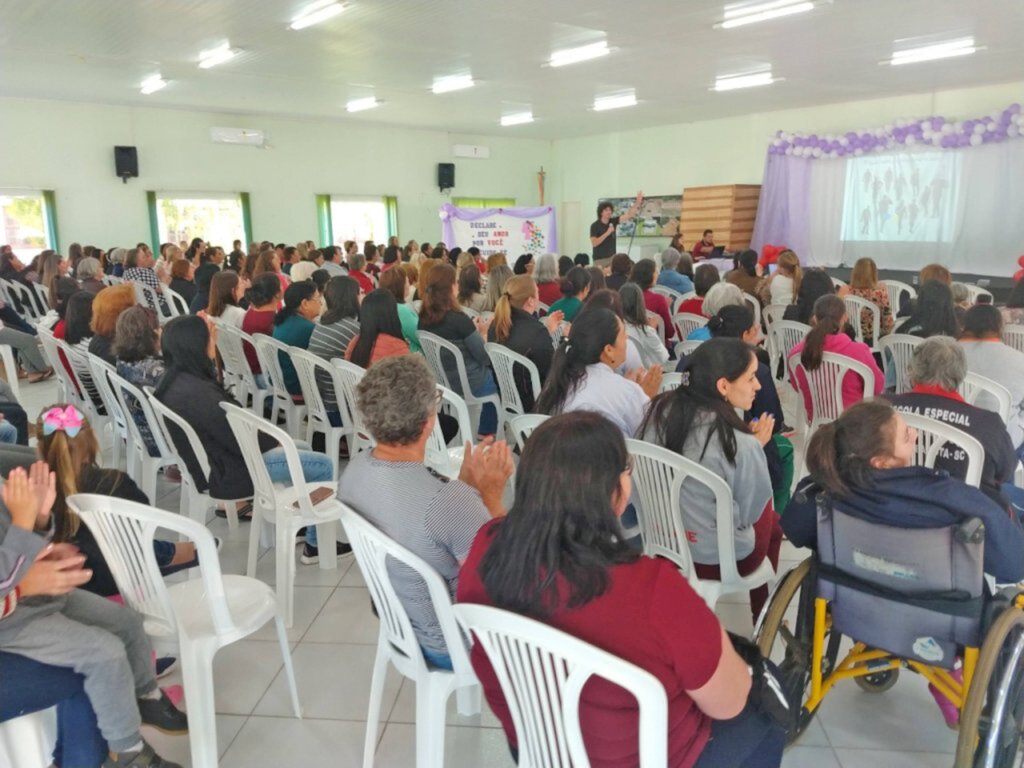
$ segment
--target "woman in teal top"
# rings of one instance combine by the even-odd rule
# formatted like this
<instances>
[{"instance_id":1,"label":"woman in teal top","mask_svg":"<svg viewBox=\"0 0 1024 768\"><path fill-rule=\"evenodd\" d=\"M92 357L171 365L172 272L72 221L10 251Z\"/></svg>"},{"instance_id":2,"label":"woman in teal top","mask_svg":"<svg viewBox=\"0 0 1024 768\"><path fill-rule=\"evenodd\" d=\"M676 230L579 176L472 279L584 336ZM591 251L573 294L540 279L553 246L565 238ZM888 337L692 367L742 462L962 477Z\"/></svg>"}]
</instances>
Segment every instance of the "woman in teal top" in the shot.
<instances>
[{"instance_id":1,"label":"woman in teal top","mask_svg":"<svg viewBox=\"0 0 1024 768\"><path fill-rule=\"evenodd\" d=\"M315 326L314 320L319 316L321 308L321 295L313 281L301 281L289 285L284 292L284 306L274 318L273 338L290 346L307 349ZM284 355L279 355L285 388L295 398L301 398L302 393L297 374L290 359Z\"/></svg>"},{"instance_id":2,"label":"woman in teal top","mask_svg":"<svg viewBox=\"0 0 1024 768\"><path fill-rule=\"evenodd\" d=\"M380 274L378 287L388 291L395 297L398 308L398 314L404 339L409 345L411 352L421 352L421 347L418 336L418 329L419 317L414 308L406 302L408 297L415 285L400 264Z\"/></svg>"},{"instance_id":3,"label":"woman in teal top","mask_svg":"<svg viewBox=\"0 0 1024 768\"><path fill-rule=\"evenodd\" d=\"M550 306L550 312L561 310L564 314L564 320L571 323L582 306L590 291L591 283L591 277L586 268L576 266L569 270L561 282L561 289L563 297Z\"/></svg>"}]
</instances>

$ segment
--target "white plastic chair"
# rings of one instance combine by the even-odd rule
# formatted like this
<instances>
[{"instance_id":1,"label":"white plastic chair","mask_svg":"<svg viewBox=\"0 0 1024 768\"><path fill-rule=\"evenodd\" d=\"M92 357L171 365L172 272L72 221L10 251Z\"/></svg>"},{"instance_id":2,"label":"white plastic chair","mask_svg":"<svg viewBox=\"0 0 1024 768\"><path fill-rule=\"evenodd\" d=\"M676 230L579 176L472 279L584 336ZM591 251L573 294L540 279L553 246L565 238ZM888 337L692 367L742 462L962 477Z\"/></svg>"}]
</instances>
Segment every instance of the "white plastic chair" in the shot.
<instances>
[{"instance_id":1,"label":"white plastic chair","mask_svg":"<svg viewBox=\"0 0 1024 768\"><path fill-rule=\"evenodd\" d=\"M910 364L915 348L923 342L923 338L907 334L890 334L881 338L876 345L881 355L883 367L887 381L895 380L895 394L901 394L909 391L912 387L909 375ZM892 370L894 375L889 375Z\"/></svg>"},{"instance_id":2,"label":"white plastic chair","mask_svg":"<svg viewBox=\"0 0 1024 768\"><path fill-rule=\"evenodd\" d=\"M1020 352L1024 352L1024 325L1016 325L1010 324L1003 327L1002 341L1012 348Z\"/></svg>"},{"instance_id":3,"label":"white plastic chair","mask_svg":"<svg viewBox=\"0 0 1024 768\"><path fill-rule=\"evenodd\" d=\"M190 314L188 302L179 294L168 287L164 286L162 290L167 309L167 320L171 319L178 316L184 316Z\"/></svg>"},{"instance_id":4,"label":"white plastic chair","mask_svg":"<svg viewBox=\"0 0 1024 768\"><path fill-rule=\"evenodd\" d=\"M767 557L751 575L740 576L736 566L734 508L731 490L725 480L702 466L664 447L633 439L626 439L627 447L634 460L634 496L645 555L664 557L671 560L713 611L722 594L747 592L775 579L775 571ZM694 569L685 527L686 512L681 508L680 493L685 480L702 484L714 493L720 580L698 579Z\"/></svg>"},{"instance_id":5,"label":"white plastic chair","mask_svg":"<svg viewBox=\"0 0 1024 768\"><path fill-rule=\"evenodd\" d=\"M59 354L57 340L53 335L52 331L40 324L36 326L39 339L44 357L48 365L53 368L58 385L60 402L68 403L73 402L77 405L77 390L62 362Z\"/></svg>"},{"instance_id":6,"label":"white plastic chair","mask_svg":"<svg viewBox=\"0 0 1024 768\"><path fill-rule=\"evenodd\" d=\"M915 413L901 411L900 414L908 425L917 431L917 440L915 446L914 465L933 468L940 452L954 450L962 451L966 459L967 465L964 482L975 487L980 486L985 455L983 446L977 439L960 429L949 424Z\"/></svg>"},{"instance_id":7,"label":"white plastic chair","mask_svg":"<svg viewBox=\"0 0 1024 768\"><path fill-rule=\"evenodd\" d=\"M516 415L523 415L527 410L518 387L514 367L521 366L529 378L532 397L535 401L541 390L542 384L537 366L526 357L501 344L490 342L485 344L485 349L490 359L498 386L502 409L507 420Z\"/></svg>"},{"instance_id":8,"label":"white plastic chair","mask_svg":"<svg viewBox=\"0 0 1024 768\"><path fill-rule=\"evenodd\" d=\"M40 283L30 283L29 288L35 300L36 307L40 312L40 316L47 314L52 309L50 305L50 298L48 289Z\"/></svg>"},{"instance_id":9,"label":"white plastic chair","mask_svg":"<svg viewBox=\"0 0 1024 768\"><path fill-rule=\"evenodd\" d=\"M116 369L103 359L95 355L89 354L88 359L93 382L109 416L112 440L111 449L111 466L118 469L121 464L122 449L128 454L131 436L128 430L127 421L128 417L123 411L120 401L115 394L111 386L109 378L110 373L116 373Z\"/></svg>"},{"instance_id":10,"label":"white plastic chair","mask_svg":"<svg viewBox=\"0 0 1024 768\"><path fill-rule=\"evenodd\" d=\"M705 340L685 340L677 343L674 348L675 354L677 360L684 356L692 354Z\"/></svg>"},{"instance_id":11,"label":"white plastic chair","mask_svg":"<svg viewBox=\"0 0 1024 768\"><path fill-rule=\"evenodd\" d=\"M19 381L18 380L18 369L13 349L10 345L0 345L0 361L2 361L7 382L10 387L17 402L21 402Z\"/></svg>"},{"instance_id":12,"label":"white plastic chair","mask_svg":"<svg viewBox=\"0 0 1024 768\"><path fill-rule=\"evenodd\" d=\"M80 380L72 361L74 353L71 347L64 341L51 336L44 337L45 332L40 328L39 333L40 338L44 338L57 349L56 362L54 368L55 374L63 383L64 390L67 394L67 402L73 404L86 414L91 416L94 409L93 403L89 398L84 382Z\"/></svg>"},{"instance_id":13,"label":"white plastic chair","mask_svg":"<svg viewBox=\"0 0 1024 768\"><path fill-rule=\"evenodd\" d=\"M105 275L101 278L101 282L106 286L114 286L119 285L123 283L123 278L112 275Z\"/></svg>"},{"instance_id":14,"label":"white plastic chair","mask_svg":"<svg viewBox=\"0 0 1024 768\"><path fill-rule=\"evenodd\" d=\"M25 285L17 281L0 280L0 284L3 288L7 298L16 309L20 306L22 317L28 322L33 323L47 314L40 311L35 299L34 292Z\"/></svg>"},{"instance_id":15,"label":"white plastic chair","mask_svg":"<svg viewBox=\"0 0 1024 768\"><path fill-rule=\"evenodd\" d=\"M424 463L442 475L453 478L458 476L464 456L466 442L475 443L475 435L467 405L460 395L441 385L437 385L440 395L439 410L456 419L460 430L453 440L454 446L449 448L445 441L440 421L436 421L433 432L428 440Z\"/></svg>"},{"instance_id":16,"label":"white plastic chair","mask_svg":"<svg viewBox=\"0 0 1024 768\"><path fill-rule=\"evenodd\" d=\"M671 315L675 310L682 298L681 293L667 286L661 285L653 285L650 290L655 293L664 296L669 303L669 309Z\"/></svg>"},{"instance_id":17,"label":"white plastic chair","mask_svg":"<svg viewBox=\"0 0 1024 768\"><path fill-rule=\"evenodd\" d=\"M282 342L264 334L254 334L253 339L258 358L269 388L268 392L272 399L270 417L271 421L276 424L283 413L288 433L297 439L303 434L302 423L306 413L305 405L294 400L285 385L281 359L281 354L290 357L291 348Z\"/></svg>"},{"instance_id":18,"label":"white plastic chair","mask_svg":"<svg viewBox=\"0 0 1024 768\"><path fill-rule=\"evenodd\" d=\"M880 282L886 289L888 296L889 304L893 317L899 316L900 302L903 293L907 293L912 301L917 295L916 289L907 283L896 280L881 280Z\"/></svg>"},{"instance_id":19,"label":"white plastic chair","mask_svg":"<svg viewBox=\"0 0 1024 768\"><path fill-rule=\"evenodd\" d=\"M291 348L291 359L297 374L307 412L306 442L312 443L315 433L323 433L325 440L325 454L331 459L333 476L336 480L339 475L339 448L341 439L346 436L347 431L342 420L342 426L333 426L328 415L328 409L323 390L323 376L332 383L338 369L322 358L306 350ZM336 404L336 387L331 386L331 393Z\"/></svg>"},{"instance_id":20,"label":"white plastic chair","mask_svg":"<svg viewBox=\"0 0 1024 768\"><path fill-rule=\"evenodd\" d=\"M991 292L974 284L968 283L965 284L968 291L969 300L972 305L978 303L982 296L987 297L988 303L993 303L993 296Z\"/></svg>"},{"instance_id":21,"label":"white plastic chair","mask_svg":"<svg viewBox=\"0 0 1024 768\"><path fill-rule=\"evenodd\" d=\"M639 667L586 642L535 620L493 607L461 603L453 608L458 622L483 648L499 681L519 742L519 768L540 768L548 766L572 766L586 768L590 765L579 723L580 696L587 681L593 677L602 678L623 688L635 697L639 710L638 744L640 768L663 768L668 764L667 747L668 704L664 687L654 675Z\"/></svg>"},{"instance_id":22,"label":"white plastic chair","mask_svg":"<svg viewBox=\"0 0 1024 768\"><path fill-rule=\"evenodd\" d=\"M842 288L847 287L847 283L840 279L835 277L831 277L832 282L835 288Z\"/></svg>"},{"instance_id":23,"label":"white plastic chair","mask_svg":"<svg viewBox=\"0 0 1024 768\"><path fill-rule=\"evenodd\" d=\"M871 316L870 324L872 329L872 347L876 347L881 337L880 333L881 321L881 309L874 303L864 298L850 294L843 298L849 321L854 330L856 341L865 342L862 319L864 312L869 312Z\"/></svg>"},{"instance_id":24,"label":"white plastic chair","mask_svg":"<svg viewBox=\"0 0 1024 768\"><path fill-rule=\"evenodd\" d=\"M655 330L658 335L660 341L664 346L666 343L666 331L663 318L658 313L648 310L645 312L647 320L653 319L656 321Z\"/></svg>"},{"instance_id":25,"label":"white plastic chair","mask_svg":"<svg viewBox=\"0 0 1024 768\"><path fill-rule=\"evenodd\" d=\"M22 768L46 768L52 765L51 756L56 739L56 708L52 707L45 710L34 712L0 723L0 765Z\"/></svg>"},{"instance_id":26,"label":"white plastic chair","mask_svg":"<svg viewBox=\"0 0 1024 768\"><path fill-rule=\"evenodd\" d=\"M444 740L446 704L452 692L456 692L459 714L474 715L480 712L481 692L462 636L452 613L452 599L446 583L430 565L383 533L351 508L343 505L341 519L380 619L377 649L371 685L362 768L372 768L388 663L416 684L416 765L420 768L444 766ZM408 616L389 574L389 560L393 566L398 562L414 571L425 583L452 662L453 671L439 669L426 662Z\"/></svg>"},{"instance_id":27,"label":"white plastic chair","mask_svg":"<svg viewBox=\"0 0 1024 768\"><path fill-rule=\"evenodd\" d=\"M682 341L686 340L690 333L697 329L705 326L708 320L702 315L691 313L681 312L674 315L673 322L678 334L678 338Z\"/></svg>"},{"instance_id":28,"label":"white plastic chair","mask_svg":"<svg viewBox=\"0 0 1024 768\"><path fill-rule=\"evenodd\" d=\"M236 400L245 405L251 405L254 412L262 416L266 399L270 395L267 389L259 387L245 354L245 343L250 344L255 350L255 344L252 337L231 324L219 322L216 344L222 362L225 385L233 388Z\"/></svg>"},{"instance_id":29,"label":"white plastic chair","mask_svg":"<svg viewBox=\"0 0 1024 768\"><path fill-rule=\"evenodd\" d=\"M811 326L797 321L783 320L776 320L769 329L769 338L772 339L770 349L772 353L771 362L771 369L773 376L777 373L780 361L786 363L790 350L803 340L810 331ZM788 364L783 364L783 370L788 370Z\"/></svg>"},{"instance_id":30,"label":"white plastic chair","mask_svg":"<svg viewBox=\"0 0 1024 768\"><path fill-rule=\"evenodd\" d=\"M424 354L439 383L461 395L469 408L473 424L478 429L483 406L488 403L492 404L497 411L499 419L498 432L501 433L504 417L500 397L496 394L481 396L474 395L470 388L463 355L455 344L435 334L420 330L419 337ZM445 354L454 360L457 381L451 381L444 364Z\"/></svg>"},{"instance_id":31,"label":"white plastic chair","mask_svg":"<svg viewBox=\"0 0 1024 768\"><path fill-rule=\"evenodd\" d=\"M207 513L211 507L222 506L226 513L229 529L238 528L237 503L240 499L214 499L208 491L199 491L200 484L209 489L210 467L208 455L198 435L188 422L154 397L147 387L147 395L166 445L175 455L182 479L179 503L179 513L205 525L207 521ZM179 447L183 443L188 445L202 473L202 477L194 477ZM180 440L175 440L178 431L181 435Z\"/></svg>"},{"instance_id":32,"label":"white plastic chair","mask_svg":"<svg viewBox=\"0 0 1024 768\"><path fill-rule=\"evenodd\" d=\"M548 415L531 413L513 417L510 422L510 428L513 434L516 445L521 453L527 440L535 429L550 417Z\"/></svg>"},{"instance_id":33,"label":"white plastic chair","mask_svg":"<svg viewBox=\"0 0 1024 768\"><path fill-rule=\"evenodd\" d=\"M332 358L330 364L336 369L333 373L332 378L336 399L346 431L346 436L349 440L349 450L350 456L368 449L374 445L372 437L362 421L362 416L357 407L357 388L366 371L357 365L339 358Z\"/></svg>"},{"instance_id":34,"label":"white plastic chair","mask_svg":"<svg viewBox=\"0 0 1024 768\"><path fill-rule=\"evenodd\" d=\"M297 449L290 435L282 428L232 403L222 402L221 407L226 411L229 424L239 445L254 487L253 510L247 564L247 576L254 577L263 525L276 526L276 592L286 626L292 627L294 615L295 537L301 526L317 525L319 565L322 570L337 568L335 520L340 518L341 505L334 496L336 482L305 482ZM280 444L284 451L292 484L288 486L275 484L271 479L259 447L259 433L267 434ZM332 494L314 505L309 494L324 488L330 489Z\"/></svg>"},{"instance_id":35,"label":"white plastic chair","mask_svg":"<svg viewBox=\"0 0 1024 768\"><path fill-rule=\"evenodd\" d=\"M783 304L769 304L762 309L762 314L766 330L768 333L775 322L783 320L785 312L789 305Z\"/></svg>"},{"instance_id":36,"label":"white plastic chair","mask_svg":"<svg viewBox=\"0 0 1024 768\"><path fill-rule=\"evenodd\" d=\"M274 620L295 716L299 718L301 714L291 657L281 613L273 592L264 584L249 577L222 573L213 536L205 526L183 516L117 498L90 494L76 494L68 498L68 505L81 517L96 539L127 606L142 615L147 633L157 640L177 642L180 656L185 700L188 713L191 755L193 768L216 768L218 762L213 673L213 659L220 649L255 632L269 621ZM157 565L152 542L158 529L167 529L195 543L201 577L167 585Z\"/></svg>"},{"instance_id":37,"label":"white plastic chair","mask_svg":"<svg viewBox=\"0 0 1024 768\"><path fill-rule=\"evenodd\" d=\"M995 411L1006 423L1010 418L1013 406L1011 393L1005 386L991 379L969 371L959 389L960 393L968 403L989 410Z\"/></svg>"},{"instance_id":38,"label":"white plastic chair","mask_svg":"<svg viewBox=\"0 0 1024 768\"><path fill-rule=\"evenodd\" d=\"M80 347L57 341L58 347L64 352L83 395L80 400L83 411L88 417L96 434L100 435L104 433L111 421L111 417L107 411L98 387L93 377L88 353Z\"/></svg>"},{"instance_id":39,"label":"white plastic chair","mask_svg":"<svg viewBox=\"0 0 1024 768\"><path fill-rule=\"evenodd\" d=\"M173 450L165 443L163 434L151 407L149 399L141 389L119 375L112 368L106 372L112 392L119 402L129 436L126 466L127 474L135 480L151 502L156 503L157 477L160 469L177 464L178 459ZM157 451L157 456L151 456L146 441L133 415L132 406L136 404L143 416Z\"/></svg>"},{"instance_id":40,"label":"white plastic chair","mask_svg":"<svg viewBox=\"0 0 1024 768\"><path fill-rule=\"evenodd\" d=\"M744 291L743 296L744 301L750 306L754 317L754 325L761 328L761 305L758 298Z\"/></svg>"},{"instance_id":41,"label":"white plastic chair","mask_svg":"<svg viewBox=\"0 0 1024 768\"><path fill-rule=\"evenodd\" d=\"M472 319L476 319L480 317L480 313L478 311L466 306L461 306L461 311L465 314Z\"/></svg>"},{"instance_id":42,"label":"white plastic chair","mask_svg":"<svg viewBox=\"0 0 1024 768\"><path fill-rule=\"evenodd\" d=\"M671 372L663 374L659 392L662 393L674 390L680 386L682 382L683 373L679 372Z\"/></svg>"}]
</instances>

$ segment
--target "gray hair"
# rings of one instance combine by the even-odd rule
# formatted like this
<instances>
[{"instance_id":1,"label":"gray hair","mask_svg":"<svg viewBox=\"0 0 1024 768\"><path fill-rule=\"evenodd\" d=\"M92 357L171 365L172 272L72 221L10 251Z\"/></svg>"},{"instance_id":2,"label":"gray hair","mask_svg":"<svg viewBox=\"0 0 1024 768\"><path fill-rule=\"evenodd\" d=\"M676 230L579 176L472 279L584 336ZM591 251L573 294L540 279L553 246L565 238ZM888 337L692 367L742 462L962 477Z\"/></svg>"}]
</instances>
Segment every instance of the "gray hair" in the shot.
<instances>
[{"instance_id":1,"label":"gray hair","mask_svg":"<svg viewBox=\"0 0 1024 768\"><path fill-rule=\"evenodd\" d=\"M127 254L127 249L123 248L115 248L109 253L108 258L111 263L116 264L123 264Z\"/></svg>"},{"instance_id":2,"label":"gray hair","mask_svg":"<svg viewBox=\"0 0 1024 768\"><path fill-rule=\"evenodd\" d=\"M558 282L559 280L557 258L555 254L546 253L538 258L534 277L537 283Z\"/></svg>"},{"instance_id":3,"label":"gray hair","mask_svg":"<svg viewBox=\"0 0 1024 768\"><path fill-rule=\"evenodd\" d=\"M357 406L367 428L377 442L386 445L411 445L419 439L428 420L436 411L438 389L432 372L421 355L402 355L383 359L369 368L357 387Z\"/></svg>"},{"instance_id":4,"label":"gray hair","mask_svg":"<svg viewBox=\"0 0 1024 768\"><path fill-rule=\"evenodd\" d=\"M967 285L961 282L951 282L950 288L954 304L961 304L970 300L970 294Z\"/></svg>"},{"instance_id":5,"label":"gray hair","mask_svg":"<svg viewBox=\"0 0 1024 768\"><path fill-rule=\"evenodd\" d=\"M348 259L348 265L350 270L358 271L364 269L366 265L366 258L364 254L358 252L350 255Z\"/></svg>"},{"instance_id":6,"label":"gray hair","mask_svg":"<svg viewBox=\"0 0 1024 768\"><path fill-rule=\"evenodd\" d=\"M909 369L911 381L914 385L928 385L937 386L950 391L957 391L967 375L967 360L963 349L952 337L942 336L935 336L927 339L916 347L911 359Z\"/></svg>"},{"instance_id":7,"label":"gray hair","mask_svg":"<svg viewBox=\"0 0 1024 768\"><path fill-rule=\"evenodd\" d=\"M76 277L80 280L91 279L96 278L100 271L100 261L94 257L86 257L79 261L75 271Z\"/></svg>"},{"instance_id":8,"label":"gray hair","mask_svg":"<svg viewBox=\"0 0 1024 768\"><path fill-rule=\"evenodd\" d=\"M661 268L664 270L674 270L676 267L681 257L680 252L676 249L668 246L661 254Z\"/></svg>"},{"instance_id":9,"label":"gray hair","mask_svg":"<svg viewBox=\"0 0 1024 768\"><path fill-rule=\"evenodd\" d=\"M709 317L715 316L724 306L745 306L746 302L739 287L731 283L719 282L712 286L705 296L702 309L703 314Z\"/></svg>"}]
</instances>

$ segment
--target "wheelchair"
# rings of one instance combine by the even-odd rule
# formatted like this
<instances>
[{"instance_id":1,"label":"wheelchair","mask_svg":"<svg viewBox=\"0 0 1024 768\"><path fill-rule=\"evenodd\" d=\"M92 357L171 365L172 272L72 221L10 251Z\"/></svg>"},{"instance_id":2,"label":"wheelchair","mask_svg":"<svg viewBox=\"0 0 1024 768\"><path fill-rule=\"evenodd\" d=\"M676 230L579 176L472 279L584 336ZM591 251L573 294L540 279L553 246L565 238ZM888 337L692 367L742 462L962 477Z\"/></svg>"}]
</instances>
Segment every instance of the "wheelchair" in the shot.
<instances>
[{"instance_id":1,"label":"wheelchair","mask_svg":"<svg viewBox=\"0 0 1024 768\"><path fill-rule=\"evenodd\" d=\"M1016 587L993 590L983 574L984 525L977 517L942 528L909 529L887 526L850 515L827 501L818 500L818 552L782 577L757 623L754 637L763 655L778 664L792 716L786 744L801 736L831 688L841 680L851 679L866 692L881 693L893 687L902 668L920 675L958 707L960 721L954 768L1020 766L1024 755L1024 591ZM845 636L853 647L840 659L840 648Z\"/></svg>"}]
</instances>

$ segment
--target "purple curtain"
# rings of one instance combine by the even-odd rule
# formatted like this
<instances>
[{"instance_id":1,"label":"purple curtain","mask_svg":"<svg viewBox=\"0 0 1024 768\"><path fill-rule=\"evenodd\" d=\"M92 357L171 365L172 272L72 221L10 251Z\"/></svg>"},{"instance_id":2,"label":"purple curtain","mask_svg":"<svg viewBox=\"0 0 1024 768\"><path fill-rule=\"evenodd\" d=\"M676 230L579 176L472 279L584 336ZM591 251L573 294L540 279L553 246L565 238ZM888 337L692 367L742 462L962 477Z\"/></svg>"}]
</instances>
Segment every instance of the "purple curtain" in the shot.
<instances>
[{"instance_id":1,"label":"purple curtain","mask_svg":"<svg viewBox=\"0 0 1024 768\"><path fill-rule=\"evenodd\" d=\"M812 159L774 154L767 154L760 198L750 247L760 253L763 245L785 245L799 254L809 253L810 235L810 222L809 218Z\"/></svg>"}]
</instances>

